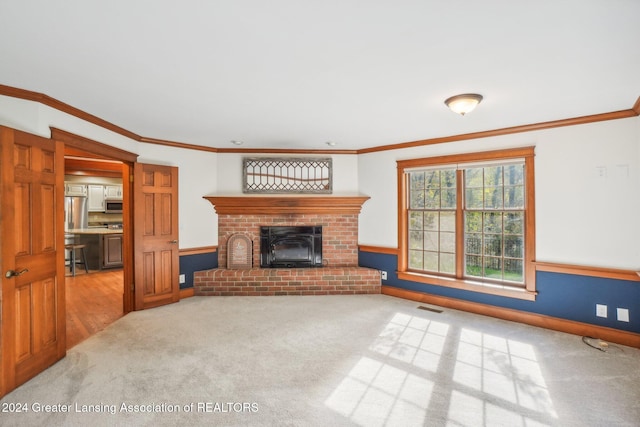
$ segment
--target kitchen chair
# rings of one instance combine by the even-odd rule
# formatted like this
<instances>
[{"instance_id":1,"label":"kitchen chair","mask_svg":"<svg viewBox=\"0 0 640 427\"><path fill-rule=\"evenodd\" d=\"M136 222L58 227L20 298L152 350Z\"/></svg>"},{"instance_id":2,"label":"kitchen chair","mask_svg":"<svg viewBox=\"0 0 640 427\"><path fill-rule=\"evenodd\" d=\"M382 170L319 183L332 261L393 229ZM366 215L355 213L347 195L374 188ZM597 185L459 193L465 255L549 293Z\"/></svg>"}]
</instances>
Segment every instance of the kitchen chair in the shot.
<instances>
[{"instance_id":1,"label":"kitchen chair","mask_svg":"<svg viewBox=\"0 0 640 427\"><path fill-rule=\"evenodd\" d=\"M76 265L80 264L84 266L86 273L89 273L88 268L86 261L86 244L66 244L64 249L69 251L69 264L71 275L74 276L76 275ZM77 258L76 250L80 250L80 256L81 257Z\"/></svg>"}]
</instances>

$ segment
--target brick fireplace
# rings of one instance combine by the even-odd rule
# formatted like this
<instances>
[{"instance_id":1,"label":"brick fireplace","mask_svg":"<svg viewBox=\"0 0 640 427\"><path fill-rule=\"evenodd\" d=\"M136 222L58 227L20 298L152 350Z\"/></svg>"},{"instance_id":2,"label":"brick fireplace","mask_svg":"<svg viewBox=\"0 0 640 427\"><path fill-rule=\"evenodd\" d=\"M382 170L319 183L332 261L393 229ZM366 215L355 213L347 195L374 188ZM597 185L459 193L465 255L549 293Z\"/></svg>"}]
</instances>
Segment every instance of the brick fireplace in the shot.
<instances>
[{"instance_id":1,"label":"brick fireplace","mask_svg":"<svg viewBox=\"0 0 640 427\"><path fill-rule=\"evenodd\" d=\"M218 215L218 261L220 268L194 273L194 295L315 295L380 293L380 276L379 271L358 266L358 217L362 204L369 198L365 196L289 195L283 196L244 195L240 196L218 196L206 197L214 206ZM260 226L322 226L323 234L322 256L324 266L319 268L260 268ZM228 253L227 242L235 234L241 234L251 239L253 249L251 269L226 269Z\"/></svg>"}]
</instances>

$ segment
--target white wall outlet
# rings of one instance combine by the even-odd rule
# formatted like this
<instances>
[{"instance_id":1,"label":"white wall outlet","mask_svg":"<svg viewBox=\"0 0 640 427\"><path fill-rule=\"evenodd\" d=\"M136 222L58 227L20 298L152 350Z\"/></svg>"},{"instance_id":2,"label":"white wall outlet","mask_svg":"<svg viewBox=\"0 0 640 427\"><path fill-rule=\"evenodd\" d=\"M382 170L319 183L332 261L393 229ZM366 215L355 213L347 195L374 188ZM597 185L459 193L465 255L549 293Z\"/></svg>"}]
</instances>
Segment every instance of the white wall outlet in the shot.
<instances>
[{"instance_id":1,"label":"white wall outlet","mask_svg":"<svg viewBox=\"0 0 640 427\"><path fill-rule=\"evenodd\" d=\"M186 280L185 275L186 274L180 274L179 277L179 283L181 284L185 283Z\"/></svg>"},{"instance_id":2,"label":"white wall outlet","mask_svg":"<svg viewBox=\"0 0 640 427\"><path fill-rule=\"evenodd\" d=\"M380 271L381 275L381 279L383 280L387 280L387 271Z\"/></svg>"},{"instance_id":3,"label":"white wall outlet","mask_svg":"<svg viewBox=\"0 0 640 427\"><path fill-rule=\"evenodd\" d=\"M625 308L617 308L617 320L620 321L625 322L629 322L629 310Z\"/></svg>"},{"instance_id":4,"label":"white wall outlet","mask_svg":"<svg viewBox=\"0 0 640 427\"><path fill-rule=\"evenodd\" d=\"M596 304L596 316L606 318L607 316L607 306L605 305L600 304Z\"/></svg>"}]
</instances>

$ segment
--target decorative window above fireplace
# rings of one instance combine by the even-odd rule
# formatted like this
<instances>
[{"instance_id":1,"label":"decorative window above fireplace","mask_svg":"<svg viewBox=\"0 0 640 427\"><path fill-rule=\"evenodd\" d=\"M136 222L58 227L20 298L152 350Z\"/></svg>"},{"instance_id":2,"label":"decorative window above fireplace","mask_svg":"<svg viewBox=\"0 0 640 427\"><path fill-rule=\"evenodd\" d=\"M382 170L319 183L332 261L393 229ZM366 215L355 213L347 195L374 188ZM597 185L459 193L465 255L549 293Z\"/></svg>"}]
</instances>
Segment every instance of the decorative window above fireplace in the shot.
<instances>
[{"instance_id":1,"label":"decorative window above fireplace","mask_svg":"<svg viewBox=\"0 0 640 427\"><path fill-rule=\"evenodd\" d=\"M243 193L316 193L332 193L332 158L276 158L256 157L256 158L243 158Z\"/></svg>"}]
</instances>

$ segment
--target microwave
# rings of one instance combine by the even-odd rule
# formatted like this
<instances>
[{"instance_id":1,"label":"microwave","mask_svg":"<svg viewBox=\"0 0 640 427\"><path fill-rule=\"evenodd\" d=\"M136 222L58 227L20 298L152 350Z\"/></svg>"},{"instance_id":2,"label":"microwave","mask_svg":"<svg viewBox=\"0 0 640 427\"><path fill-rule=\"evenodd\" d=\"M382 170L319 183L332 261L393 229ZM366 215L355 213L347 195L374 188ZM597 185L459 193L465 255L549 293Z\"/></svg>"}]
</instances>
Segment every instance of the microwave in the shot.
<instances>
[{"instance_id":1,"label":"microwave","mask_svg":"<svg viewBox=\"0 0 640 427\"><path fill-rule=\"evenodd\" d=\"M123 203L122 199L105 199L105 213L122 213L123 211Z\"/></svg>"}]
</instances>

